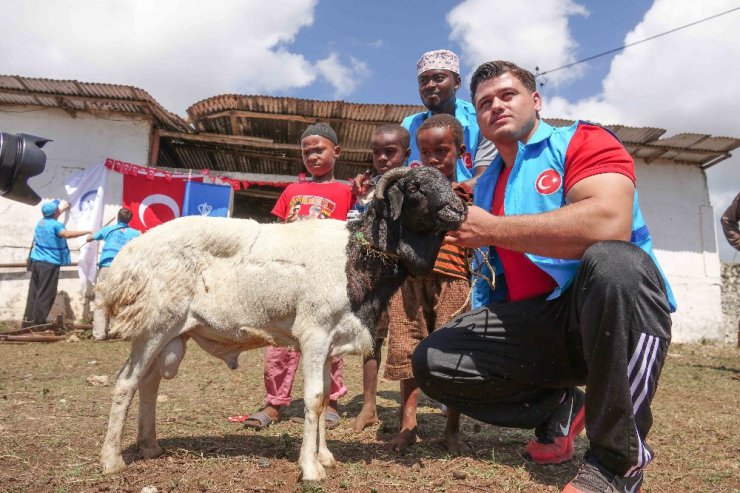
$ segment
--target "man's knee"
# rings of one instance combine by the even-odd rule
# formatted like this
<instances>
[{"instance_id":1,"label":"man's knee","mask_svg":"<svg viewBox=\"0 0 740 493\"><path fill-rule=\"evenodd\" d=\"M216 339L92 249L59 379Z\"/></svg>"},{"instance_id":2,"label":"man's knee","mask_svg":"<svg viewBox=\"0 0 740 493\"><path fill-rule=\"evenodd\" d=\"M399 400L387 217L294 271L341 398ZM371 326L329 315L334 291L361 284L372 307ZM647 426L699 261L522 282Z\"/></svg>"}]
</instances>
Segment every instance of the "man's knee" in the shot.
<instances>
[{"instance_id":1,"label":"man's knee","mask_svg":"<svg viewBox=\"0 0 740 493\"><path fill-rule=\"evenodd\" d=\"M412 370L414 378L419 386L424 389L427 383L431 380L431 376L429 354L429 342L430 336L420 342L417 346L412 355Z\"/></svg>"},{"instance_id":2,"label":"man's knee","mask_svg":"<svg viewBox=\"0 0 740 493\"><path fill-rule=\"evenodd\" d=\"M603 241L591 245L584 253L581 263L581 268L588 272L592 282L601 282L624 287L626 289L631 289L647 275L652 275L658 272L651 258L645 251L633 244L625 241Z\"/></svg>"}]
</instances>

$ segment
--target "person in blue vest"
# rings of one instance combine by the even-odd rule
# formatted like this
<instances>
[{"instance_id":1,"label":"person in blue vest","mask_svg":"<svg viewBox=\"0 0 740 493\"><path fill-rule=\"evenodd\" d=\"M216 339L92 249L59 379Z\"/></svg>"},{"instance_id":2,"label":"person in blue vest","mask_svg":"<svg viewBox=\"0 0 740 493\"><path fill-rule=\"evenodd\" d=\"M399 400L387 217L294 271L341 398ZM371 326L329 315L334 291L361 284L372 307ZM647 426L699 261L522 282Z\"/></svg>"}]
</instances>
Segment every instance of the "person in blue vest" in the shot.
<instances>
[{"instance_id":1,"label":"person in blue vest","mask_svg":"<svg viewBox=\"0 0 740 493\"><path fill-rule=\"evenodd\" d=\"M471 91L481 132L496 145L499 154L476 182L474 201L461 228L445 237L448 243L477 249L473 270L486 277L477 279L472 297L472 309L426 338L413 353L413 374L424 393L473 418L500 426L534 429L534 437L525 448L529 457L538 464L560 463L573 458L575 437L586 427L590 447L575 478L565 487L564 492L639 492L644 470L654 453L645 440L652 424L651 405L671 337L671 317L676 305L671 289L653 254L650 235L639 207L633 160L618 139L605 128L581 121L556 129L539 118L542 103L532 73L510 62L498 61L481 64L472 77ZM578 386L586 385L586 395Z\"/></svg>"},{"instance_id":2,"label":"person in blue vest","mask_svg":"<svg viewBox=\"0 0 740 493\"><path fill-rule=\"evenodd\" d=\"M96 241L104 241L104 245L100 255L98 266L97 282L103 281L114 258L124 246L133 239L141 235L141 232L129 226L132 215L132 211L126 208L121 208L117 215L117 223L104 227L86 238L87 242ZM102 302L97 291L96 289L95 307L93 314L93 327L92 338L99 341L105 339L108 323L108 318L104 310L97 308Z\"/></svg>"},{"instance_id":3,"label":"person in blue vest","mask_svg":"<svg viewBox=\"0 0 740 493\"><path fill-rule=\"evenodd\" d=\"M458 161L455 179L458 183L467 181L471 188L474 184L474 178L483 173L496 154L494 145L480 133L475 110L472 104L456 97L456 93L461 84L459 62L459 58L454 52L447 50L435 50L424 53L417 62L417 79L420 98L427 111L410 115L404 118L401 125L408 130L411 136L411 153L408 159L408 165L421 165L421 159L415 138L417 129L426 119L435 114L443 113L455 116L463 126L466 151Z\"/></svg>"},{"instance_id":4,"label":"person in blue vest","mask_svg":"<svg viewBox=\"0 0 740 493\"><path fill-rule=\"evenodd\" d=\"M43 218L35 225L33 244L29 257L31 261L31 276L23 323L23 327L45 324L57 293L60 266L71 264L70 253L66 239L84 236L91 231L73 231L65 229L65 225L58 221L59 216L70 207L68 202L55 199L44 203L41 207Z\"/></svg>"}]
</instances>

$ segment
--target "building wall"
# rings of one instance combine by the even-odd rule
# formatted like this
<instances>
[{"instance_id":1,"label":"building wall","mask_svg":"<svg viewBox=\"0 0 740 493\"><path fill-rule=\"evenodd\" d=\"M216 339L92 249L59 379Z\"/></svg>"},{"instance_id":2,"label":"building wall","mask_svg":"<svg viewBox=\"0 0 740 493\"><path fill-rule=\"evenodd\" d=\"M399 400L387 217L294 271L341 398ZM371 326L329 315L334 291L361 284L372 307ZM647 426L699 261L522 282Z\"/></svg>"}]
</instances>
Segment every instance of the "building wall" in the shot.
<instances>
[{"instance_id":1,"label":"building wall","mask_svg":"<svg viewBox=\"0 0 740 493\"><path fill-rule=\"evenodd\" d=\"M12 133L26 133L52 139L44 148L47 158L46 168L43 174L28 180L32 187L43 199L58 198L66 199L64 181L70 176L80 172L89 166L100 163L108 156L135 163L147 164L152 126L149 120L116 113L97 115L77 113L74 117L62 110L25 107L0 106L0 131ZM32 240L34 226L41 217L40 206L30 206L0 198L0 263L25 263ZM27 294L29 274L22 268L0 268L0 320L18 320L22 318ZM68 294L73 318L80 319L87 316L89 307L84 294L80 293L80 285L76 267L63 267L60 273L59 291ZM115 216L121 203L122 193L122 175L109 172L106 184L104 222ZM70 229L78 229L69 218L69 212L59 218ZM69 244L75 262L79 239L70 239Z\"/></svg>"},{"instance_id":2,"label":"building wall","mask_svg":"<svg viewBox=\"0 0 740 493\"><path fill-rule=\"evenodd\" d=\"M678 303L678 310L673 316L673 342L683 342L706 340L722 341L724 337L721 303L721 275L716 232L705 176L700 168L666 161L657 161L650 164L637 161L637 182L641 207L652 236L656 255L672 287Z\"/></svg>"},{"instance_id":3,"label":"building wall","mask_svg":"<svg viewBox=\"0 0 740 493\"><path fill-rule=\"evenodd\" d=\"M654 240L656 254L673 288L680 309L674 315L673 335L675 342L686 342L704 339L720 341L724 338L720 293L721 279L715 227L705 177L700 168L666 161L648 163L637 161L637 175L641 206ZM33 187L44 198L66 197L63 184L67 177L109 157L142 164L147 164L150 143L151 123L147 120L133 118L119 114L99 115L79 114L74 118L62 110L53 109L29 111L27 107L0 107L0 130L7 132L26 132L54 139L45 149L48 158L46 172L30 181ZM0 231L0 263L24 262L31 242L33 226L40 217L39 208L0 199L1 226ZM29 275L20 268L0 268L0 319L20 319L24 308ZM68 267L62 270L59 288L69 294L74 317L80 318L85 315L85 298L80 292L76 268ZM105 220L114 216L121 202L122 182L119 173L109 173L106 194ZM75 249L77 240L70 240L70 247Z\"/></svg>"}]
</instances>

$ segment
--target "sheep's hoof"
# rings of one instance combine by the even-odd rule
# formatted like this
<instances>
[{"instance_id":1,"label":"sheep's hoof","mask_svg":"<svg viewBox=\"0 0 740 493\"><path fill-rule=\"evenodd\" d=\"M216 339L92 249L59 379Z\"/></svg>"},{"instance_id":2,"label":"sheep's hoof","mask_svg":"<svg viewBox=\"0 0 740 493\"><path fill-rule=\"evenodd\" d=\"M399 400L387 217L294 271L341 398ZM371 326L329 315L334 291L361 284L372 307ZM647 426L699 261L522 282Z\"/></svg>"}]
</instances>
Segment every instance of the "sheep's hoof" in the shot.
<instances>
[{"instance_id":1,"label":"sheep's hoof","mask_svg":"<svg viewBox=\"0 0 740 493\"><path fill-rule=\"evenodd\" d=\"M103 463L103 475L108 476L112 475L117 474L123 471L128 467L121 457L120 457L111 463Z\"/></svg>"},{"instance_id":2,"label":"sheep's hoof","mask_svg":"<svg viewBox=\"0 0 740 493\"><path fill-rule=\"evenodd\" d=\"M317 461L307 466L301 466L301 474L298 481L304 482L319 481L323 481L326 477L326 473L323 466Z\"/></svg>"},{"instance_id":3,"label":"sheep's hoof","mask_svg":"<svg viewBox=\"0 0 740 493\"><path fill-rule=\"evenodd\" d=\"M142 457L146 459L149 459L157 457L163 454L163 451L159 445L155 444L154 446L147 446L139 445L139 452Z\"/></svg>"},{"instance_id":4,"label":"sheep's hoof","mask_svg":"<svg viewBox=\"0 0 740 493\"><path fill-rule=\"evenodd\" d=\"M335 467L336 461L333 454L328 450L318 452L318 460L321 465L325 467Z\"/></svg>"}]
</instances>

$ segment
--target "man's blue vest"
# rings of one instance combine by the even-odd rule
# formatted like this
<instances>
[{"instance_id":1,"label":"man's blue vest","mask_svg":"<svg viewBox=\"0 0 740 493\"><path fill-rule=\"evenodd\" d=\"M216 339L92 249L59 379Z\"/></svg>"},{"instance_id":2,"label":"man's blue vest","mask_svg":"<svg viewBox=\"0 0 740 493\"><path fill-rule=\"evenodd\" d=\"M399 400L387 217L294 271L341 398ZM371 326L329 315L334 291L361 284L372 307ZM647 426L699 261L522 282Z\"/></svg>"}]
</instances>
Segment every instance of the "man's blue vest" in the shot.
<instances>
[{"instance_id":1,"label":"man's blue vest","mask_svg":"<svg viewBox=\"0 0 740 493\"><path fill-rule=\"evenodd\" d=\"M538 128L527 144L519 143L518 152L507 183L504 200L504 209L507 215L536 214L557 209L566 205L562 182L557 190L548 194L538 193L535 183L544 171L554 170L564 178L565 157L569 144L579 125L588 123L578 121L569 127L552 127L540 119ZM527 253L526 257L555 280L558 286L547 299L556 299L572 284L580 265L580 260L550 258ZM486 281L480 280L476 283L472 297L472 307L476 308L506 299L505 284L502 266L494 249L485 247L483 251L496 272L496 289L492 291ZM676 304L671 288L653 253L651 237L639 207L637 190L635 190L631 242L648 253L663 276L671 311L675 311ZM475 205L491 212L494 190L504 163L499 154L492 162L486 171L478 178L474 194ZM481 272L487 276L491 275L490 270L477 253L473 260L473 270L482 268Z\"/></svg>"},{"instance_id":2,"label":"man's blue vest","mask_svg":"<svg viewBox=\"0 0 740 493\"><path fill-rule=\"evenodd\" d=\"M65 229L63 224L53 218L43 218L37 223L34 233L34 244L30 256L31 260L37 261L41 261L56 265L67 265L71 264L71 257L66 238L58 237L57 233Z\"/></svg>"},{"instance_id":3,"label":"man's blue vest","mask_svg":"<svg viewBox=\"0 0 740 493\"><path fill-rule=\"evenodd\" d=\"M480 134L474 106L469 102L456 98L455 103L455 116L462 125L464 134L464 143L466 148L466 152L474 159L480 138ZM429 111L409 115L403 119L401 125L409 131L411 138L410 146L411 152L407 162L408 164L421 163L421 159L416 140L416 134L419 126L428 118L433 114ZM458 183L473 177L472 170L467 168L462 158L457 161L456 180Z\"/></svg>"}]
</instances>

